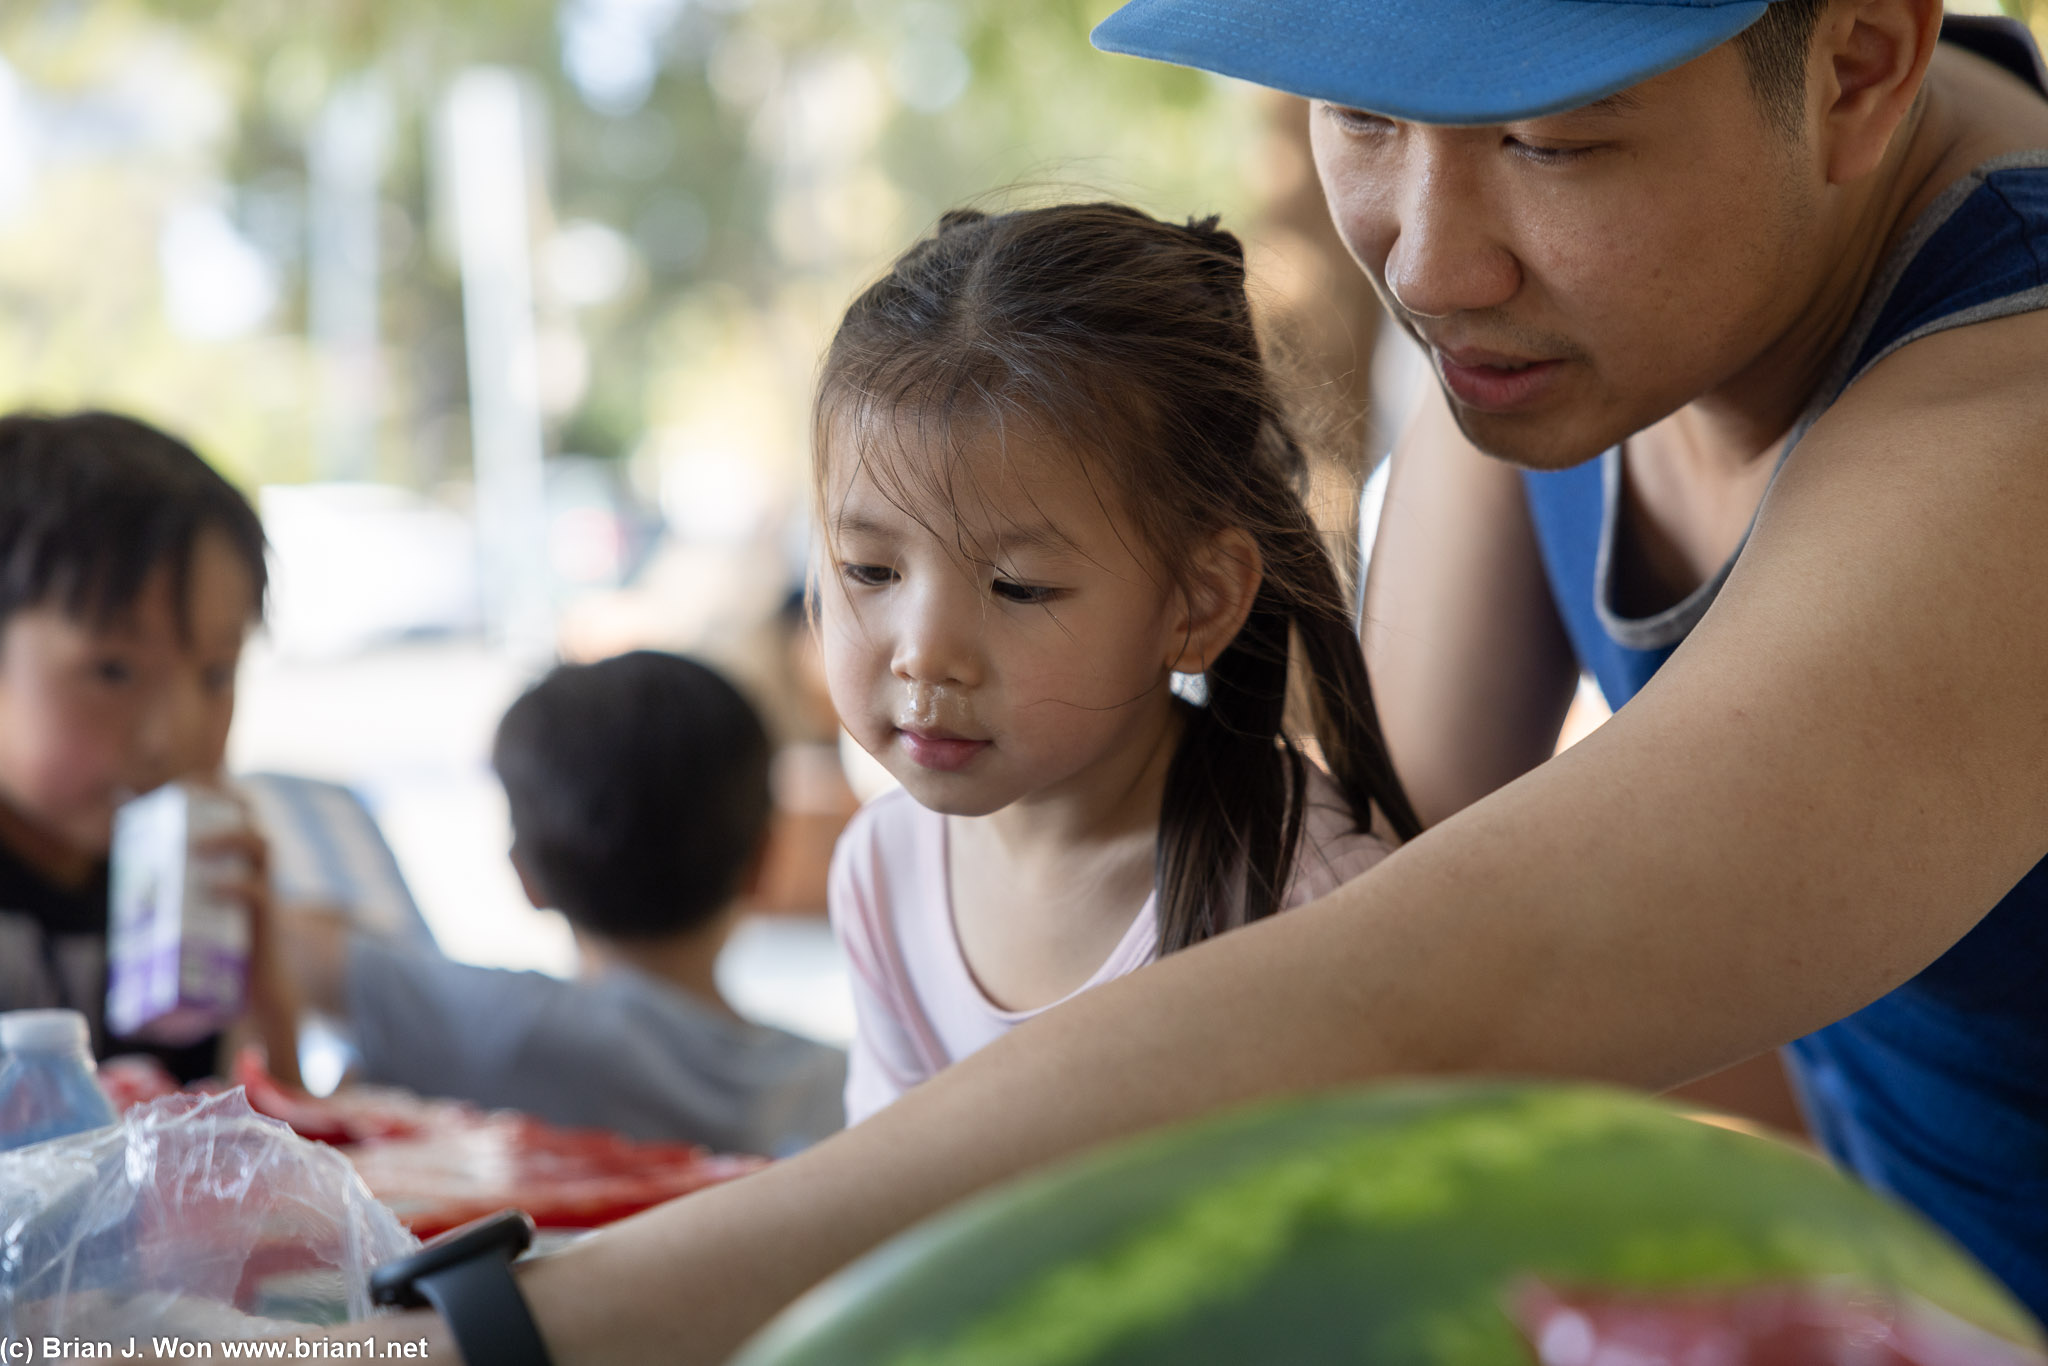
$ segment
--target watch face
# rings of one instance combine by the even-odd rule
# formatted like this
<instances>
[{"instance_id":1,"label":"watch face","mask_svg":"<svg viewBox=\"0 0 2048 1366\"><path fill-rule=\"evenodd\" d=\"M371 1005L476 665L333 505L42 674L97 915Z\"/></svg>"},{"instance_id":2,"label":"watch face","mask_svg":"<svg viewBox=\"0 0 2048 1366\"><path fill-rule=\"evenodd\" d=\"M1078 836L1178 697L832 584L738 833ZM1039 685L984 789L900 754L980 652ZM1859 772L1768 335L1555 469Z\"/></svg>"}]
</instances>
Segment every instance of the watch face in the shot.
<instances>
[{"instance_id":1,"label":"watch face","mask_svg":"<svg viewBox=\"0 0 2048 1366\"><path fill-rule=\"evenodd\" d=\"M508 1209L472 1222L436 1237L411 1255L379 1266L371 1272L370 1289L373 1304L401 1307L422 1307L427 1303L416 1288L418 1281L439 1271L478 1257L501 1254L508 1264L531 1246L535 1231L532 1220L524 1211Z\"/></svg>"}]
</instances>

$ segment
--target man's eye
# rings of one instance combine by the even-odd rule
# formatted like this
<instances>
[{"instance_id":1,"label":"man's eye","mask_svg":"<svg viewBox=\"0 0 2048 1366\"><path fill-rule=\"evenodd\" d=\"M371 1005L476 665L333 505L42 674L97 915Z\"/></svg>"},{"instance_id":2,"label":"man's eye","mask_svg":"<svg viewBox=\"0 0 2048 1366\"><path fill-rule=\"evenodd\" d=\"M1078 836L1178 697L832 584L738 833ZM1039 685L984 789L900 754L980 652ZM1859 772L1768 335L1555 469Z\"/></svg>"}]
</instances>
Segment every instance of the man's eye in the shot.
<instances>
[{"instance_id":1,"label":"man's eye","mask_svg":"<svg viewBox=\"0 0 2048 1366\"><path fill-rule=\"evenodd\" d=\"M884 586L896 577L894 571L884 566L850 563L842 565L841 572L848 581L859 586L870 587Z\"/></svg>"},{"instance_id":2,"label":"man's eye","mask_svg":"<svg viewBox=\"0 0 2048 1366\"><path fill-rule=\"evenodd\" d=\"M1051 600L1058 590L1046 587L1025 585L1006 580L998 579L993 581L991 591L998 597L1009 602L1026 605L1042 604Z\"/></svg>"},{"instance_id":3,"label":"man's eye","mask_svg":"<svg viewBox=\"0 0 2048 1366\"><path fill-rule=\"evenodd\" d=\"M1516 154L1528 160L1543 164L1562 164L1582 158L1595 149L1588 147L1548 147L1535 144L1511 136L1504 139L1503 145Z\"/></svg>"},{"instance_id":4,"label":"man's eye","mask_svg":"<svg viewBox=\"0 0 2048 1366\"><path fill-rule=\"evenodd\" d=\"M236 668L232 665L209 667L202 672L202 686L209 692L218 694L232 688L236 677Z\"/></svg>"},{"instance_id":5,"label":"man's eye","mask_svg":"<svg viewBox=\"0 0 2048 1366\"><path fill-rule=\"evenodd\" d=\"M93 668L94 676L101 682L113 685L124 685L133 680L134 672L128 661L115 658L103 658L94 662Z\"/></svg>"},{"instance_id":6,"label":"man's eye","mask_svg":"<svg viewBox=\"0 0 2048 1366\"><path fill-rule=\"evenodd\" d=\"M1366 111L1332 104L1325 107L1328 117L1344 131L1355 134L1377 133L1385 131L1392 127L1392 121L1382 116Z\"/></svg>"}]
</instances>

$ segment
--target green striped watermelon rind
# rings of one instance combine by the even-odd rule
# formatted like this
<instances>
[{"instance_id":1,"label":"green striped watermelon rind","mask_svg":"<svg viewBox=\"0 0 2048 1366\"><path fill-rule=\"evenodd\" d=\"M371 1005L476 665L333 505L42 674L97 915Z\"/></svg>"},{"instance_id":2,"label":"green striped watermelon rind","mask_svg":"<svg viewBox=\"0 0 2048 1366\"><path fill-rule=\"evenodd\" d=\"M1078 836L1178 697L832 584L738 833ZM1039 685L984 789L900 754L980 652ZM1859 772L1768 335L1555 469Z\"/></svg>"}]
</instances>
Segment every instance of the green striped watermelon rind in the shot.
<instances>
[{"instance_id":1,"label":"green striped watermelon rind","mask_svg":"<svg viewBox=\"0 0 2048 1366\"><path fill-rule=\"evenodd\" d=\"M2013 1298L1939 1230L1790 1145L1693 1121L1666 1103L1609 1088L1518 1083L1400 1083L1271 1103L1129 1141L999 1188L921 1224L827 1281L787 1311L735 1359L739 1366L1081 1366L1085 1363L1372 1362L1379 1366L1525 1366L1530 1359L1503 1308L1519 1278L1623 1290L1713 1290L1792 1280L1915 1296L2012 1341L2041 1346L2040 1330Z\"/></svg>"}]
</instances>

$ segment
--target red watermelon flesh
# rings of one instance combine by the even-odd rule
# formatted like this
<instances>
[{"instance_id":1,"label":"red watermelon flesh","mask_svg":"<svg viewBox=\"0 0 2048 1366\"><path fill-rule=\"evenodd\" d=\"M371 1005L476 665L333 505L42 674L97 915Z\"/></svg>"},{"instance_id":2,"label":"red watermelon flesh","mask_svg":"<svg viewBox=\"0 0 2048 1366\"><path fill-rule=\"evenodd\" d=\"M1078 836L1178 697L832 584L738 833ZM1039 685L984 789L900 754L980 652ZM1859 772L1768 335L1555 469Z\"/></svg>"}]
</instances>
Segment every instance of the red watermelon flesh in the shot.
<instances>
[{"instance_id":1,"label":"red watermelon flesh","mask_svg":"<svg viewBox=\"0 0 2048 1366\"><path fill-rule=\"evenodd\" d=\"M1561 1291L1533 1282L1514 1298L1513 1313L1541 1366L2048 1366L2048 1356L2007 1342L1921 1302L1824 1286L1774 1285L1715 1295L1641 1295L1594 1289Z\"/></svg>"}]
</instances>

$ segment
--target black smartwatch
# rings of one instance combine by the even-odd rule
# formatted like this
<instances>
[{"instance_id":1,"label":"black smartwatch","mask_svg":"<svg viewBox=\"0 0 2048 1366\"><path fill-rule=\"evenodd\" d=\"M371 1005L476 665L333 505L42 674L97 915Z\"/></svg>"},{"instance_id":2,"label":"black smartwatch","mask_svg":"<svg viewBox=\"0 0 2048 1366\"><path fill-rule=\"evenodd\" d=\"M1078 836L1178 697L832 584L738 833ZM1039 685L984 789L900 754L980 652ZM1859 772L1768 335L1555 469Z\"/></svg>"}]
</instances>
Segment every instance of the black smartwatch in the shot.
<instances>
[{"instance_id":1,"label":"black smartwatch","mask_svg":"<svg viewBox=\"0 0 2048 1366\"><path fill-rule=\"evenodd\" d=\"M377 1305L413 1308L432 1306L446 1322L465 1361L472 1366L552 1366L546 1348L512 1274L512 1264L532 1243L535 1229L531 1218L523 1211L509 1209L474 1221L429 1240L415 1253L373 1269L369 1283L371 1299Z\"/></svg>"}]
</instances>

